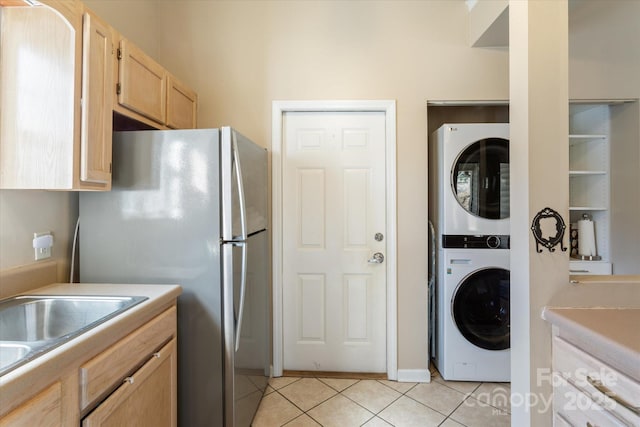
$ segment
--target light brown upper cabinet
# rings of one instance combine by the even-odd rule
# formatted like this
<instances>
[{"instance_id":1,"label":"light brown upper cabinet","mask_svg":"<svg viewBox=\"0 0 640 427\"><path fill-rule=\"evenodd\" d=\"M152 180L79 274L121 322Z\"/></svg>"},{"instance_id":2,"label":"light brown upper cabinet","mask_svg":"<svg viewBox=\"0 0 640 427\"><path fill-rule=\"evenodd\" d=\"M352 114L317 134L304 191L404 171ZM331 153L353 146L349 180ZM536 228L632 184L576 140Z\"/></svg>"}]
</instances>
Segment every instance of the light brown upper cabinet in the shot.
<instances>
[{"instance_id":1,"label":"light brown upper cabinet","mask_svg":"<svg viewBox=\"0 0 640 427\"><path fill-rule=\"evenodd\" d=\"M88 9L79 1L41 0L35 7L21 0L0 0L0 152L0 189L99 190L111 190L113 112L135 120L133 128L167 128L196 128L197 94L181 83L161 66Z\"/></svg>"},{"instance_id":2,"label":"light brown upper cabinet","mask_svg":"<svg viewBox=\"0 0 640 427\"><path fill-rule=\"evenodd\" d=\"M119 37L118 61L116 86L117 102L114 106L114 110L121 114L152 126L162 128L187 129L196 127L197 97L196 93L181 82L129 40Z\"/></svg>"},{"instance_id":3,"label":"light brown upper cabinet","mask_svg":"<svg viewBox=\"0 0 640 427\"><path fill-rule=\"evenodd\" d=\"M188 129L196 127L197 99L197 94L179 81L170 74L167 81L167 119L166 123L168 127L176 129Z\"/></svg>"},{"instance_id":4,"label":"light brown upper cabinet","mask_svg":"<svg viewBox=\"0 0 640 427\"><path fill-rule=\"evenodd\" d=\"M113 93L112 89L113 73L113 46L110 27L91 12L85 12L83 16L83 70L82 93L83 104L82 113L81 146L81 167L80 179L85 182L90 182L107 184L111 178L112 136L112 115Z\"/></svg>"},{"instance_id":5,"label":"light brown upper cabinet","mask_svg":"<svg viewBox=\"0 0 640 427\"><path fill-rule=\"evenodd\" d=\"M113 49L107 26L85 10L81 2L43 2L47 5L28 7L3 7L0 14L2 31L0 38L0 144L0 188L23 189L87 190L109 190L111 186L111 91L109 87L112 80Z\"/></svg>"},{"instance_id":6,"label":"light brown upper cabinet","mask_svg":"<svg viewBox=\"0 0 640 427\"><path fill-rule=\"evenodd\" d=\"M119 77L117 85L118 103L122 106L146 117L160 124L164 124L166 120L166 103L167 71L132 43L125 39L121 39L119 43L118 57L119 63Z\"/></svg>"}]
</instances>

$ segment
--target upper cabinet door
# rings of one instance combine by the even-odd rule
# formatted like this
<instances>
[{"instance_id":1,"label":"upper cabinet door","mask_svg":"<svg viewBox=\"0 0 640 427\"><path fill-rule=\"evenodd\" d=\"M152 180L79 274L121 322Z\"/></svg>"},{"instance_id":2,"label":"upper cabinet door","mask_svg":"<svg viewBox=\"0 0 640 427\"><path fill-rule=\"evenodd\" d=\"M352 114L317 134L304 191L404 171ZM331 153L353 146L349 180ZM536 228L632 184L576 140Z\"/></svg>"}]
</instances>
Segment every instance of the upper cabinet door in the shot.
<instances>
[{"instance_id":1,"label":"upper cabinet door","mask_svg":"<svg viewBox=\"0 0 640 427\"><path fill-rule=\"evenodd\" d=\"M2 8L0 15L0 75L0 188L11 189L67 189L71 187L73 176L74 123L76 107L76 47L75 28L71 22L51 8L43 7L14 7Z\"/></svg>"},{"instance_id":2,"label":"upper cabinet door","mask_svg":"<svg viewBox=\"0 0 640 427\"><path fill-rule=\"evenodd\" d=\"M120 40L119 86L118 103L125 107L162 124L166 123L166 101L167 73L163 68L133 44L124 39Z\"/></svg>"},{"instance_id":3,"label":"upper cabinet door","mask_svg":"<svg viewBox=\"0 0 640 427\"><path fill-rule=\"evenodd\" d=\"M176 129L187 129L196 128L197 100L197 94L172 76L168 75L167 105L167 126Z\"/></svg>"},{"instance_id":4,"label":"upper cabinet door","mask_svg":"<svg viewBox=\"0 0 640 427\"><path fill-rule=\"evenodd\" d=\"M85 12L83 16L83 62L82 97L83 101L82 118L80 168L80 179L85 182L100 183L109 183L111 179L112 112L113 96L112 86L113 78L113 45L110 27L98 18L93 13Z\"/></svg>"}]
</instances>

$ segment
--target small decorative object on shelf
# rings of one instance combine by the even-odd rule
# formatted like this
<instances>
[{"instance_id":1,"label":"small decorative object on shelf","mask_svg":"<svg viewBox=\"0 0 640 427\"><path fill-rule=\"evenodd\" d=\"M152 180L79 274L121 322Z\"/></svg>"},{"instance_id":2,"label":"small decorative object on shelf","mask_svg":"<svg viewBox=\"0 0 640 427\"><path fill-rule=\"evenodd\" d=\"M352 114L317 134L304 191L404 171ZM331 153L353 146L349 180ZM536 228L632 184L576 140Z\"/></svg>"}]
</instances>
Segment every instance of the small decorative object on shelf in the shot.
<instances>
[{"instance_id":1,"label":"small decorative object on shelf","mask_svg":"<svg viewBox=\"0 0 640 427\"><path fill-rule=\"evenodd\" d=\"M563 252L568 249L563 245L563 240L566 227L565 223L561 215L556 211L548 207L547 207L537 213L532 222L531 230L536 240L536 250L539 254L544 251L540 248L540 244L551 252L555 252L555 246L559 244ZM543 221L547 223L544 227L544 232L543 229Z\"/></svg>"},{"instance_id":2,"label":"small decorative object on shelf","mask_svg":"<svg viewBox=\"0 0 640 427\"><path fill-rule=\"evenodd\" d=\"M578 243L579 235L577 227L577 225L572 223L571 225L570 223L570 249L571 247L570 255L573 259L578 257Z\"/></svg>"},{"instance_id":3,"label":"small decorative object on shelf","mask_svg":"<svg viewBox=\"0 0 640 427\"><path fill-rule=\"evenodd\" d=\"M601 257L596 254L596 244L594 226L594 222L589 214L583 213L582 218L577 223L577 228L580 239L577 246L578 250L576 255L572 255L574 258L592 261L601 260Z\"/></svg>"}]
</instances>

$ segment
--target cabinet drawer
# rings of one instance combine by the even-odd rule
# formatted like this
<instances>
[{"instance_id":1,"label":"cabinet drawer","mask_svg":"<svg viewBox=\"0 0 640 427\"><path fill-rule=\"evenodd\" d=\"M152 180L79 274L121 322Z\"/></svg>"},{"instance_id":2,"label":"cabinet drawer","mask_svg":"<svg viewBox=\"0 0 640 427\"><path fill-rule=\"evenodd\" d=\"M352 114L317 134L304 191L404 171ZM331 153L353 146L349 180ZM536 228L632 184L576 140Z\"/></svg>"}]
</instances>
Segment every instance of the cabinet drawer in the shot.
<instances>
[{"instance_id":1,"label":"cabinet drawer","mask_svg":"<svg viewBox=\"0 0 640 427\"><path fill-rule=\"evenodd\" d=\"M640 425L640 385L632 379L558 337L553 337L553 364L554 370L576 387L588 395L594 400L604 405L611 411L632 425Z\"/></svg>"},{"instance_id":2,"label":"cabinet drawer","mask_svg":"<svg viewBox=\"0 0 640 427\"><path fill-rule=\"evenodd\" d=\"M569 261L570 268L570 275L611 275L612 271L612 264L607 262L597 261Z\"/></svg>"},{"instance_id":3,"label":"cabinet drawer","mask_svg":"<svg viewBox=\"0 0 640 427\"><path fill-rule=\"evenodd\" d=\"M587 395L583 393L563 378L554 373L553 381L555 386L553 396L554 418L554 425L559 426L584 426L603 427L616 426L625 427L629 425L618 419L593 400Z\"/></svg>"},{"instance_id":4,"label":"cabinet drawer","mask_svg":"<svg viewBox=\"0 0 640 427\"><path fill-rule=\"evenodd\" d=\"M176 334L176 308L172 307L80 367L80 401L81 409L85 409L93 402L104 395L142 363L156 350L164 343Z\"/></svg>"},{"instance_id":5,"label":"cabinet drawer","mask_svg":"<svg viewBox=\"0 0 640 427\"><path fill-rule=\"evenodd\" d=\"M153 354L143 366L132 375L126 378L121 386L103 402L88 416L82 422L82 427L113 426L141 426L170 427L175 426L177 421L176 403L176 380L175 371L176 357L175 338L157 352Z\"/></svg>"}]
</instances>

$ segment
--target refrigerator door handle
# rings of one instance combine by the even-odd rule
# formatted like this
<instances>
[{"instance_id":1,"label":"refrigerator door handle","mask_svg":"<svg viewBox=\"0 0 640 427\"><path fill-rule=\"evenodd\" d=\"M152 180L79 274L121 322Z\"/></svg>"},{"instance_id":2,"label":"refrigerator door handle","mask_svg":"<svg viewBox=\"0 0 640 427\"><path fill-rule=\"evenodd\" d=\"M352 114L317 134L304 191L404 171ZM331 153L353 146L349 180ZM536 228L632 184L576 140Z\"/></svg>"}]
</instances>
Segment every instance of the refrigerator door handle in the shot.
<instances>
[{"instance_id":1,"label":"refrigerator door handle","mask_svg":"<svg viewBox=\"0 0 640 427\"><path fill-rule=\"evenodd\" d=\"M234 380L235 366L234 349L235 345L234 341L236 328L234 300L234 274L233 251L237 243L231 242L226 242L221 246L223 268L222 293L223 338L224 394L230 396L235 396L235 387ZM224 399L224 423L225 427L233 427L234 423L234 398L229 399Z\"/></svg>"},{"instance_id":2,"label":"refrigerator door handle","mask_svg":"<svg viewBox=\"0 0 640 427\"><path fill-rule=\"evenodd\" d=\"M240 297L237 322L236 321L235 340L235 351L237 352L239 348L240 342L240 336L241 332L243 315L245 302L246 289L247 275L247 242L239 243L238 244L242 249L242 263Z\"/></svg>"},{"instance_id":3,"label":"refrigerator door handle","mask_svg":"<svg viewBox=\"0 0 640 427\"><path fill-rule=\"evenodd\" d=\"M247 240L247 232L246 211L245 196L242 177L243 177L241 167L238 147L237 142L236 134L233 130L231 134L232 140L232 144L233 158L237 182L238 193L240 212L240 217L241 235L237 240Z\"/></svg>"}]
</instances>

